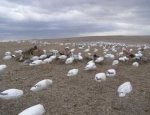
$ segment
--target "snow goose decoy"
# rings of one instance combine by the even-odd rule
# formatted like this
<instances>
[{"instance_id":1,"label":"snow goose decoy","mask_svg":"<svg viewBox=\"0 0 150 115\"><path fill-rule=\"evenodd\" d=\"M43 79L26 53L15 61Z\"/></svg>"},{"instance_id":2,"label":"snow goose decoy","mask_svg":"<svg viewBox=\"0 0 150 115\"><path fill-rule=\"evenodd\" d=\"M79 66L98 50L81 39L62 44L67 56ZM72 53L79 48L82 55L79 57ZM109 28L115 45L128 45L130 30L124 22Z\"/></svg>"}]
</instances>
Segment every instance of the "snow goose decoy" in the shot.
<instances>
[{"instance_id":1,"label":"snow goose decoy","mask_svg":"<svg viewBox=\"0 0 150 115\"><path fill-rule=\"evenodd\" d=\"M94 53L98 52L98 49L94 48Z\"/></svg>"},{"instance_id":2,"label":"snow goose decoy","mask_svg":"<svg viewBox=\"0 0 150 115\"><path fill-rule=\"evenodd\" d=\"M39 57L37 56L32 56L34 57L30 58L30 60L34 61L39 60Z\"/></svg>"},{"instance_id":3,"label":"snow goose decoy","mask_svg":"<svg viewBox=\"0 0 150 115\"><path fill-rule=\"evenodd\" d=\"M28 108L17 115L43 115L45 113L45 109L44 109L43 105L39 104L37 105L35 105L29 108Z\"/></svg>"},{"instance_id":4,"label":"snow goose decoy","mask_svg":"<svg viewBox=\"0 0 150 115\"><path fill-rule=\"evenodd\" d=\"M138 62L134 62L132 65L132 66L137 67L139 66L139 63Z\"/></svg>"},{"instance_id":5,"label":"snow goose decoy","mask_svg":"<svg viewBox=\"0 0 150 115\"><path fill-rule=\"evenodd\" d=\"M119 61L118 60L114 60L112 63L112 65L118 65L119 63Z\"/></svg>"},{"instance_id":6,"label":"snow goose decoy","mask_svg":"<svg viewBox=\"0 0 150 115\"><path fill-rule=\"evenodd\" d=\"M89 52L90 50L90 46L88 46L88 48L83 51L85 52Z\"/></svg>"},{"instance_id":7,"label":"snow goose decoy","mask_svg":"<svg viewBox=\"0 0 150 115\"><path fill-rule=\"evenodd\" d=\"M32 62L28 65L32 66L36 66L42 64L42 60L36 60Z\"/></svg>"},{"instance_id":8,"label":"snow goose decoy","mask_svg":"<svg viewBox=\"0 0 150 115\"><path fill-rule=\"evenodd\" d=\"M61 55L57 58L64 60L68 58L67 57L66 55Z\"/></svg>"},{"instance_id":9,"label":"snow goose decoy","mask_svg":"<svg viewBox=\"0 0 150 115\"><path fill-rule=\"evenodd\" d=\"M76 49L71 49L70 51L72 54L75 50Z\"/></svg>"},{"instance_id":10,"label":"snow goose decoy","mask_svg":"<svg viewBox=\"0 0 150 115\"><path fill-rule=\"evenodd\" d=\"M83 60L82 54L79 52L78 55L78 59L79 61Z\"/></svg>"},{"instance_id":11,"label":"snow goose decoy","mask_svg":"<svg viewBox=\"0 0 150 115\"><path fill-rule=\"evenodd\" d=\"M43 64L49 63L53 61L52 60L51 58L47 58L43 60L42 63Z\"/></svg>"},{"instance_id":12,"label":"snow goose decoy","mask_svg":"<svg viewBox=\"0 0 150 115\"><path fill-rule=\"evenodd\" d=\"M106 80L106 76L105 73L97 73L95 76L95 80L98 82L105 81Z\"/></svg>"},{"instance_id":13,"label":"snow goose decoy","mask_svg":"<svg viewBox=\"0 0 150 115\"><path fill-rule=\"evenodd\" d=\"M21 55L23 51L21 50L17 50L13 52L17 53L15 54L20 54Z\"/></svg>"},{"instance_id":14,"label":"snow goose decoy","mask_svg":"<svg viewBox=\"0 0 150 115\"><path fill-rule=\"evenodd\" d=\"M49 79L45 79L41 81L40 81L33 86L30 90L34 92L39 91L45 89L50 85L54 82L53 81Z\"/></svg>"},{"instance_id":15,"label":"snow goose decoy","mask_svg":"<svg viewBox=\"0 0 150 115\"><path fill-rule=\"evenodd\" d=\"M85 68L85 70L95 70L97 68L95 64L96 63L93 63L91 62L87 64ZM93 60L92 59L92 61L93 61Z\"/></svg>"},{"instance_id":16,"label":"snow goose decoy","mask_svg":"<svg viewBox=\"0 0 150 115\"><path fill-rule=\"evenodd\" d=\"M0 93L0 98L6 100L16 99L21 97L23 95L23 91L18 89L10 89L6 90Z\"/></svg>"},{"instance_id":17,"label":"snow goose decoy","mask_svg":"<svg viewBox=\"0 0 150 115\"><path fill-rule=\"evenodd\" d=\"M124 83L118 87L119 98L120 97L124 97L126 94L131 92L132 90L132 86L130 82L126 82Z\"/></svg>"},{"instance_id":18,"label":"snow goose decoy","mask_svg":"<svg viewBox=\"0 0 150 115\"><path fill-rule=\"evenodd\" d=\"M73 69L69 71L67 75L68 76L76 76L77 75L79 70L77 69Z\"/></svg>"},{"instance_id":19,"label":"snow goose decoy","mask_svg":"<svg viewBox=\"0 0 150 115\"><path fill-rule=\"evenodd\" d=\"M9 60L13 57L15 57L15 55L6 55L8 56L4 56L3 60Z\"/></svg>"},{"instance_id":20,"label":"snow goose decoy","mask_svg":"<svg viewBox=\"0 0 150 115\"><path fill-rule=\"evenodd\" d=\"M5 51L5 56L10 56L11 54L10 50L9 52L8 50L6 53Z\"/></svg>"},{"instance_id":21,"label":"snow goose decoy","mask_svg":"<svg viewBox=\"0 0 150 115\"><path fill-rule=\"evenodd\" d=\"M28 65L34 61L30 60L25 60L23 63L23 65Z\"/></svg>"},{"instance_id":22,"label":"snow goose decoy","mask_svg":"<svg viewBox=\"0 0 150 115\"><path fill-rule=\"evenodd\" d=\"M112 77L116 76L116 70L114 69L109 69L108 71L107 69L106 76L108 77Z\"/></svg>"},{"instance_id":23,"label":"snow goose decoy","mask_svg":"<svg viewBox=\"0 0 150 115\"><path fill-rule=\"evenodd\" d=\"M44 54L40 56L39 59L44 59L48 57L46 56L48 55Z\"/></svg>"},{"instance_id":24,"label":"snow goose decoy","mask_svg":"<svg viewBox=\"0 0 150 115\"><path fill-rule=\"evenodd\" d=\"M98 57L95 61L96 63L100 63L104 61L104 58L102 57Z\"/></svg>"},{"instance_id":25,"label":"snow goose decoy","mask_svg":"<svg viewBox=\"0 0 150 115\"><path fill-rule=\"evenodd\" d=\"M72 56L69 58L67 58L65 64L70 64L74 61L74 57Z\"/></svg>"},{"instance_id":26,"label":"snow goose decoy","mask_svg":"<svg viewBox=\"0 0 150 115\"><path fill-rule=\"evenodd\" d=\"M0 65L0 72L4 70L4 68L5 70L7 66L3 64L4 65Z\"/></svg>"}]
</instances>

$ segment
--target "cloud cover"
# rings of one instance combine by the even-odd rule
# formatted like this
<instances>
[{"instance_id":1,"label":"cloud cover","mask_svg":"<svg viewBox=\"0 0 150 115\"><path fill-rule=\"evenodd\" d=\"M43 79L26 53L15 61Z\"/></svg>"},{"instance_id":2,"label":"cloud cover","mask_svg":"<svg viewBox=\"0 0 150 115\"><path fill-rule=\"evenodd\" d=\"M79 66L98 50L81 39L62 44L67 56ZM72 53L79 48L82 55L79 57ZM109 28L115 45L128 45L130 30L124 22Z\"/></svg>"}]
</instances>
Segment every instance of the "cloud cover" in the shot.
<instances>
[{"instance_id":1,"label":"cloud cover","mask_svg":"<svg viewBox=\"0 0 150 115\"><path fill-rule=\"evenodd\" d=\"M150 16L150 7L149 9L150 1L148 0L131 0L127 1L123 0L104 0L106 1L98 0L74 0L76 1L68 0L27 0L0 0L0 39L20 39L43 38L53 38L70 37L81 36L104 35L150 35L150 24L149 20Z\"/></svg>"}]
</instances>

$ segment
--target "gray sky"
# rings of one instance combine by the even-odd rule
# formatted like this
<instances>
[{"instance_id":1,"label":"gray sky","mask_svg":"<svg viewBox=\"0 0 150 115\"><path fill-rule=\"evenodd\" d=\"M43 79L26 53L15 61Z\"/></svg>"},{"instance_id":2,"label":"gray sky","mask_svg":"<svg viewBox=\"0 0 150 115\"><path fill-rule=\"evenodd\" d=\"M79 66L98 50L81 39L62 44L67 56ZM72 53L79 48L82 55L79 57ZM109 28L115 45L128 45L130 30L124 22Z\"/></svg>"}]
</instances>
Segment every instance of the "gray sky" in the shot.
<instances>
[{"instance_id":1,"label":"gray sky","mask_svg":"<svg viewBox=\"0 0 150 115\"><path fill-rule=\"evenodd\" d=\"M20 39L43 38L54 38L67 37L86 36L109 35L150 35L150 20L149 22L150 16L150 0L91 0L0 0L0 39Z\"/></svg>"}]
</instances>

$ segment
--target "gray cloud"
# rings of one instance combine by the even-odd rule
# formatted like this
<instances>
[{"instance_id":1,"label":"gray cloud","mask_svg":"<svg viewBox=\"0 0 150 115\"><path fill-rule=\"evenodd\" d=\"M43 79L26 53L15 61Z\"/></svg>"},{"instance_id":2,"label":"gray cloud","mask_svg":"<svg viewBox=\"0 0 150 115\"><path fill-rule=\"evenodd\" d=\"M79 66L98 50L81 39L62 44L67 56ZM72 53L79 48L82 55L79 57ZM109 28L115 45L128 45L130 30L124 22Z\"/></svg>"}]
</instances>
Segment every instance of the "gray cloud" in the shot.
<instances>
[{"instance_id":1,"label":"gray cloud","mask_svg":"<svg viewBox=\"0 0 150 115\"><path fill-rule=\"evenodd\" d=\"M116 34L121 35L149 35L150 31L150 24L149 20L150 14L149 15L150 10L149 8L150 0L132 0L128 1L120 0L107 0L103 1L91 0L78 0L74 1L68 0L42 0L44 1L38 0L25 0L27 1L19 0L2 0L0 3L0 34L1 39L19 39L42 38L52 38L81 36L92 35L112 35Z\"/></svg>"}]
</instances>

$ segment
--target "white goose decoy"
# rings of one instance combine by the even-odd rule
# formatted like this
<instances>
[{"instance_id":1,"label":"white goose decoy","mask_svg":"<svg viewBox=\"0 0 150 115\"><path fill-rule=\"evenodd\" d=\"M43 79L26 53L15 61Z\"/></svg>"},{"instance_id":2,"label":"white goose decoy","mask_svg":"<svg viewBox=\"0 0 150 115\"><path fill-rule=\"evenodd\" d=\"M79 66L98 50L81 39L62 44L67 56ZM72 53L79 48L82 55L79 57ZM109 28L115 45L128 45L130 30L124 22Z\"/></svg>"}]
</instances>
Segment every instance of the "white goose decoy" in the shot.
<instances>
[{"instance_id":1,"label":"white goose decoy","mask_svg":"<svg viewBox=\"0 0 150 115\"><path fill-rule=\"evenodd\" d=\"M76 76L77 75L79 70L77 69L74 69L70 70L67 74L67 76Z\"/></svg>"},{"instance_id":2,"label":"white goose decoy","mask_svg":"<svg viewBox=\"0 0 150 115\"><path fill-rule=\"evenodd\" d=\"M89 65L90 63L94 63L94 61L93 60L89 61L86 65Z\"/></svg>"},{"instance_id":3,"label":"white goose decoy","mask_svg":"<svg viewBox=\"0 0 150 115\"><path fill-rule=\"evenodd\" d=\"M102 57L98 57L95 61L96 63L100 63L104 61L104 58Z\"/></svg>"},{"instance_id":4,"label":"white goose decoy","mask_svg":"<svg viewBox=\"0 0 150 115\"><path fill-rule=\"evenodd\" d=\"M81 60L79 61L83 60L82 54L80 53L78 53L78 60Z\"/></svg>"},{"instance_id":5,"label":"white goose decoy","mask_svg":"<svg viewBox=\"0 0 150 115\"><path fill-rule=\"evenodd\" d=\"M56 59L56 52L54 50L54 55L50 57L52 60Z\"/></svg>"},{"instance_id":6,"label":"white goose decoy","mask_svg":"<svg viewBox=\"0 0 150 115\"><path fill-rule=\"evenodd\" d=\"M32 62L28 65L32 66L36 66L42 64L42 60L36 60Z\"/></svg>"},{"instance_id":7,"label":"white goose decoy","mask_svg":"<svg viewBox=\"0 0 150 115\"><path fill-rule=\"evenodd\" d=\"M23 65L28 65L34 61L30 60L25 60L23 63ZM20 61L21 61L21 60L20 59Z\"/></svg>"},{"instance_id":8,"label":"white goose decoy","mask_svg":"<svg viewBox=\"0 0 150 115\"><path fill-rule=\"evenodd\" d=\"M108 77L112 77L116 76L116 70L112 69L108 69L110 70L107 70L106 75Z\"/></svg>"},{"instance_id":9,"label":"white goose decoy","mask_svg":"<svg viewBox=\"0 0 150 115\"><path fill-rule=\"evenodd\" d=\"M3 60L8 60L12 58L14 56L8 55L4 57Z\"/></svg>"},{"instance_id":10,"label":"white goose decoy","mask_svg":"<svg viewBox=\"0 0 150 115\"><path fill-rule=\"evenodd\" d=\"M119 63L119 61L118 60L114 60L112 63L112 65L118 65Z\"/></svg>"},{"instance_id":11,"label":"white goose decoy","mask_svg":"<svg viewBox=\"0 0 150 115\"><path fill-rule=\"evenodd\" d=\"M48 56L45 54L44 54L40 56L39 59L44 59Z\"/></svg>"},{"instance_id":12,"label":"white goose decoy","mask_svg":"<svg viewBox=\"0 0 150 115\"><path fill-rule=\"evenodd\" d=\"M98 82L105 81L106 80L106 76L105 73L97 73L95 76L95 80Z\"/></svg>"},{"instance_id":13,"label":"white goose decoy","mask_svg":"<svg viewBox=\"0 0 150 115\"><path fill-rule=\"evenodd\" d=\"M4 68L5 70L7 66L3 64L1 65L0 66L0 72L4 70Z\"/></svg>"},{"instance_id":14,"label":"white goose decoy","mask_svg":"<svg viewBox=\"0 0 150 115\"><path fill-rule=\"evenodd\" d=\"M44 50L43 51L46 56L46 52L48 51Z\"/></svg>"},{"instance_id":15,"label":"white goose decoy","mask_svg":"<svg viewBox=\"0 0 150 115\"><path fill-rule=\"evenodd\" d=\"M89 52L90 50L90 46L88 46L88 48L83 51L85 52Z\"/></svg>"},{"instance_id":16,"label":"white goose decoy","mask_svg":"<svg viewBox=\"0 0 150 115\"><path fill-rule=\"evenodd\" d=\"M39 60L39 57L37 56L32 56L34 57L30 58L30 60L35 61L35 60Z\"/></svg>"},{"instance_id":17,"label":"white goose decoy","mask_svg":"<svg viewBox=\"0 0 150 115\"><path fill-rule=\"evenodd\" d=\"M94 48L94 51L95 53L98 52L98 49Z\"/></svg>"},{"instance_id":18,"label":"white goose decoy","mask_svg":"<svg viewBox=\"0 0 150 115\"><path fill-rule=\"evenodd\" d=\"M125 61L125 58L124 57L120 57L119 60L120 61Z\"/></svg>"},{"instance_id":19,"label":"white goose decoy","mask_svg":"<svg viewBox=\"0 0 150 115\"><path fill-rule=\"evenodd\" d=\"M72 54L75 50L76 49L71 49L70 51Z\"/></svg>"},{"instance_id":20,"label":"white goose decoy","mask_svg":"<svg viewBox=\"0 0 150 115\"><path fill-rule=\"evenodd\" d=\"M6 53L5 51L5 56L10 56L11 54L10 50L9 52L8 50Z\"/></svg>"},{"instance_id":21,"label":"white goose decoy","mask_svg":"<svg viewBox=\"0 0 150 115\"><path fill-rule=\"evenodd\" d=\"M35 105L31 107L26 109L17 115L43 115L45 112L44 106L40 104L36 104L38 105Z\"/></svg>"},{"instance_id":22,"label":"white goose decoy","mask_svg":"<svg viewBox=\"0 0 150 115\"><path fill-rule=\"evenodd\" d=\"M138 62L134 62L132 65L132 66L137 67L139 66L139 63Z\"/></svg>"},{"instance_id":23,"label":"white goose decoy","mask_svg":"<svg viewBox=\"0 0 150 115\"><path fill-rule=\"evenodd\" d=\"M94 62L92 63L93 62L89 63L88 63L85 68L85 70L93 70L97 68Z\"/></svg>"},{"instance_id":24,"label":"white goose decoy","mask_svg":"<svg viewBox=\"0 0 150 115\"><path fill-rule=\"evenodd\" d=\"M119 98L120 97L124 97L126 94L131 92L132 90L132 86L130 82L126 82L124 83L118 87Z\"/></svg>"},{"instance_id":25,"label":"white goose decoy","mask_svg":"<svg viewBox=\"0 0 150 115\"><path fill-rule=\"evenodd\" d=\"M132 49L128 50L131 52L134 50Z\"/></svg>"},{"instance_id":26,"label":"white goose decoy","mask_svg":"<svg viewBox=\"0 0 150 115\"><path fill-rule=\"evenodd\" d=\"M18 89L10 89L6 90L0 93L0 98L6 100L16 99L21 97L23 95L23 91Z\"/></svg>"},{"instance_id":27,"label":"white goose decoy","mask_svg":"<svg viewBox=\"0 0 150 115\"><path fill-rule=\"evenodd\" d=\"M13 52L17 53L15 54L20 54L21 55L23 51L21 50L17 50Z\"/></svg>"},{"instance_id":28,"label":"white goose decoy","mask_svg":"<svg viewBox=\"0 0 150 115\"><path fill-rule=\"evenodd\" d=\"M66 55L61 55L57 58L64 60L68 58L67 57Z\"/></svg>"},{"instance_id":29,"label":"white goose decoy","mask_svg":"<svg viewBox=\"0 0 150 115\"><path fill-rule=\"evenodd\" d=\"M70 64L74 61L74 57L72 56L69 58L67 58L65 64Z\"/></svg>"},{"instance_id":30,"label":"white goose decoy","mask_svg":"<svg viewBox=\"0 0 150 115\"><path fill-rule=\"evenodd\" d=\"M42 63L43 64L49 63L53 61L52 60L51 58L47 58L43 60Z\"/></svg>"},{"instance_id":31,"label":"white goose decoy","mask_svg":"<svg viewBox=\"0 0 150 115\"><path fill-rule=\"evenodd\" d=\"M39 91L45 89L50 85L54 82L53 81L49 79L45 79L41 81L40 81L33 86L30 90L34 92Z\"/></svg>"}]
</instances>

